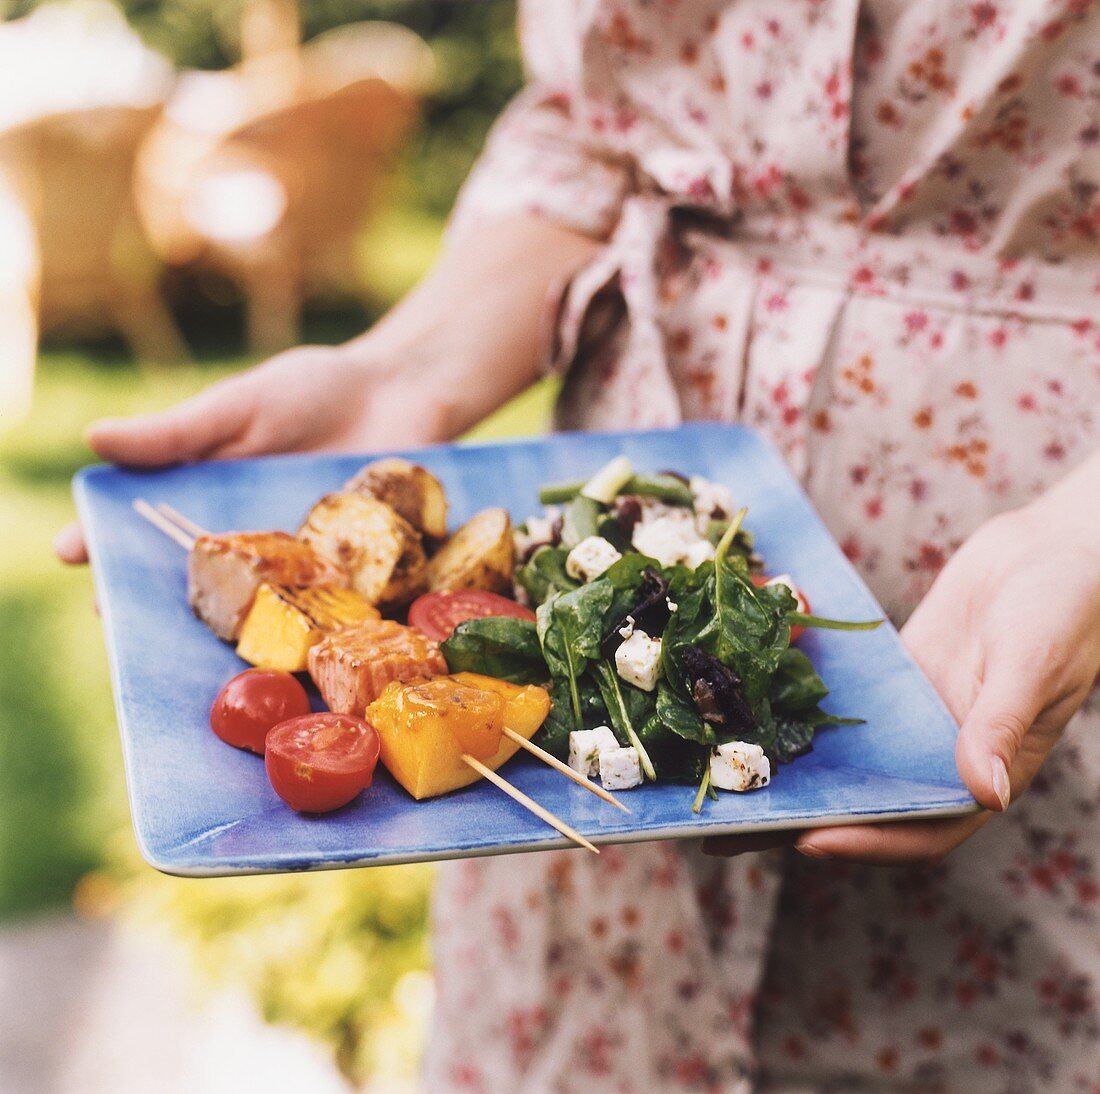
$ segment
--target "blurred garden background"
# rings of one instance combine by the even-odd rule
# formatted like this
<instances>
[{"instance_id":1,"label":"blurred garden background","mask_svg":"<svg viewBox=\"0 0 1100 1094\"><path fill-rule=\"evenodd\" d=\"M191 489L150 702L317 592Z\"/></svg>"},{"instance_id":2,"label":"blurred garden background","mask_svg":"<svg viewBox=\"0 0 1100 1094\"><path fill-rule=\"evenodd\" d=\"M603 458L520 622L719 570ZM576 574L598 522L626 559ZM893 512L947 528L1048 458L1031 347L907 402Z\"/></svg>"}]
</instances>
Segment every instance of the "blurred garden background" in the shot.
<instances>
[{"instance_id":1,"label":"blurred garden background","mask_svg":"<svg viewBox=\"0 0 1100 1094\"><path fill-rule=\"evenodd\" d=\"M132 842L105 656L88 572L63 569L50 554L51 537L73 514L69 479L91 457L80 436L91 419L164 407L294 339L334 343L362 330L414 282L434 258L448 210L493 118L521 81L511 3L504 0L141 0L35 4L9 0L0 11L0 218L6 258L0 255L0 969L0 999L9 1033L0 1037L0 1086L7 1090L98 1090L93 1071L74 1081L55 1058L67 1046L30 1043L37 1025L40 1040L79 1037L80 976L99 970L101 999L118 985L102 967L126 932L169 939L199 1000L229 993L274 1027L306 1032L339 1081L379 1091L412 1087L431 993L425 921L432 873L427 867L195 882L162 877L140 862ZM352 156L325 164L324 194L296 160L310 155L309 138L339 125L367 128L362 171ZM536 389L481 428L489 436L542 429L550 393ZM94 942L102 951L91 962L80 948ZM122 1090L106 1063L103 1082ZM131 954L139 979L150 970Z\"/></svg>"}]
</instances>

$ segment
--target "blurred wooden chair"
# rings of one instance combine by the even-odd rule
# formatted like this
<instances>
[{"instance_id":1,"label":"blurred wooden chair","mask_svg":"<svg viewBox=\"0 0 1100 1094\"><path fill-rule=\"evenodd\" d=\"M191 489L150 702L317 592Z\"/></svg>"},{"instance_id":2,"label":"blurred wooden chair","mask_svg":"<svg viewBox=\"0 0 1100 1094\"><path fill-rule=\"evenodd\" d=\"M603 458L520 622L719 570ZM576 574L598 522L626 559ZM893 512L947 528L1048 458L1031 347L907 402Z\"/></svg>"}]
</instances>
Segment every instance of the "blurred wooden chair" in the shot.
<instances>
[{"instance_id":1,"label":"blurred wooden chair","mask_svg":"<svg viewBox=\"0 0 1100 1094\"><path fill-rule=\"evenodd\" d=\"M41 332L61 329L96 333L111 329L120 331L141 361L166 362L186 357L186 349L159 291L160 265L144 236L133 204L133 169L138 148L161 112L161 105L137 107L106 106L46 115L0 131L0 165L18 194L34 228L39 262L38 313Z\"/></svg>"},{"instance_id":2,"label":"blurred wooden chair","mask_svg":"<svg viewBox=\"0 0 1100 1094\"><path fill-rule=\"evenodd\" d=\"M137 180L139 207L150 238L167 263L216 271L241 285L247 300L249 341L256 351L273 351L297 341L301 306L307 296L326 289L362 291L356 251L358 235L376 200L394 154L415 122L432 61L428 46L412 32L385 24L370 24L359 66L352 65L351 27L332 32L303 47L293 88L281 87L294 101L257 110L256 103L270 103L273 97L255 89L256 58L232 73L194 74L181 80L179 100L172 102L139 157Z\"/></svg>"}]
</instances>

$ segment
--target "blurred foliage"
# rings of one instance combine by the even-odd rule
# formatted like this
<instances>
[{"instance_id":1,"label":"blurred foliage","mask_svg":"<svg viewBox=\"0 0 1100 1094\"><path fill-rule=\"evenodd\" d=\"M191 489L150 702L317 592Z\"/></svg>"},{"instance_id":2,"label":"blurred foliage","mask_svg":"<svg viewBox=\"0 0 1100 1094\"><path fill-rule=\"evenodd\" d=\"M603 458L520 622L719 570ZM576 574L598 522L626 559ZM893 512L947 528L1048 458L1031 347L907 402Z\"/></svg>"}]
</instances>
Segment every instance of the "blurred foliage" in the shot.
<instances>
[{"instance_id":1,"label":"blurred foliage","mask_svg":"<svg viewBox=\"0 0 1100 1094\"><path fill-rule=\"evenodd\" d=\"M157 930L168 930L191 948L200 975L210 989L238 988L256 999L266 1020L294 1025L327 1043L339 1068L353 1082L387 1090L411 1082L418 1065L432 997L426 924L433 871L428 865L290 875L188 880L153 874L140 863L129 836L115 840L109 866L84 878L76 894L77 906L87 915L123 909L126 920Z\"/></svg>"}]
</instances>

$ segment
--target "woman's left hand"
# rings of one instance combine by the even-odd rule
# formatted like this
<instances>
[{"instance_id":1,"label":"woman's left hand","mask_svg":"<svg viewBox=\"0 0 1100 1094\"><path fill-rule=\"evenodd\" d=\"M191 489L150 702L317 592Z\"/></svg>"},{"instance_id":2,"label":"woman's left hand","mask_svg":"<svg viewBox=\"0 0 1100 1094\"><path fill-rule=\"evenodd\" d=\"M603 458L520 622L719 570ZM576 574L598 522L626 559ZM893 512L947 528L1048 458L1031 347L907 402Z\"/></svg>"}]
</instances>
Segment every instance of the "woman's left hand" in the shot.
<instances>
[{"instance_id":1,"label":"woman's left hand","mask_svg":"<svg viewBox=\"0 0 1100 1094\"><path fill-rule=\"evenodd\" d=\"M903 630L902 639L961 725L956 751L957 766L965 784L984 810L958 819L810 829L798 835L794 846L808 856L880 864L919 864L939 861L1027 789L1073 714L1078 710L1100 673L1100 530L1095 512L1095 471L1084 467L1054 491L1030 506L1000 515L982 526L953 556ZM734 837L707 841L706 851L724 855L759 848Z\"/></svg>"}]
</instances>

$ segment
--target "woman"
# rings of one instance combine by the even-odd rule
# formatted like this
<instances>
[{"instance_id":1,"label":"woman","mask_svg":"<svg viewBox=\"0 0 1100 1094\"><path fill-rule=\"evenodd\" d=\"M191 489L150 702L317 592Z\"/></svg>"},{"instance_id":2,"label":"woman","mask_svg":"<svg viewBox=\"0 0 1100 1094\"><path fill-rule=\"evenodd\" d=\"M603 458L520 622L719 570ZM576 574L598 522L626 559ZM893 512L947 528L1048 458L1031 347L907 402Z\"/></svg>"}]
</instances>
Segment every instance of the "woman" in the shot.
<instances>
[{"instance_id":1,"label":"woman","mask_svg":"<svg viewBox=\"0 0 1100 1094\"><path fill-rule=\"evenodd\" d=\"M607 850L598 860L564 853L455 863L441 872L436 916L439 1007L427 1073L431 1090L1096 1091L1100 1029L1100 708L1088 696L1100 668L1100 329L1093 321L1100 290L1100 4L1092 1L761 0L562 0L526 6L522 27L531 83L500 122L461 200L445 254L427 281L370 333L340 349L297 349L159 416L93 426L91 444L109 459L138 465L275 451L403 445L452 437L529 382L547 360L567 374L558 420L567 427L650 426L696 417L746 420L770 435L799 472L825 520L903 631L907 644L961 723L958 768L986 812L959 820L804 831L790 848L731 858L665 843ZM759 851L743 841L722 841L709 852ZM78 559L80 540L67 532L59 551Z\"/></svg>"}]
</instances>

